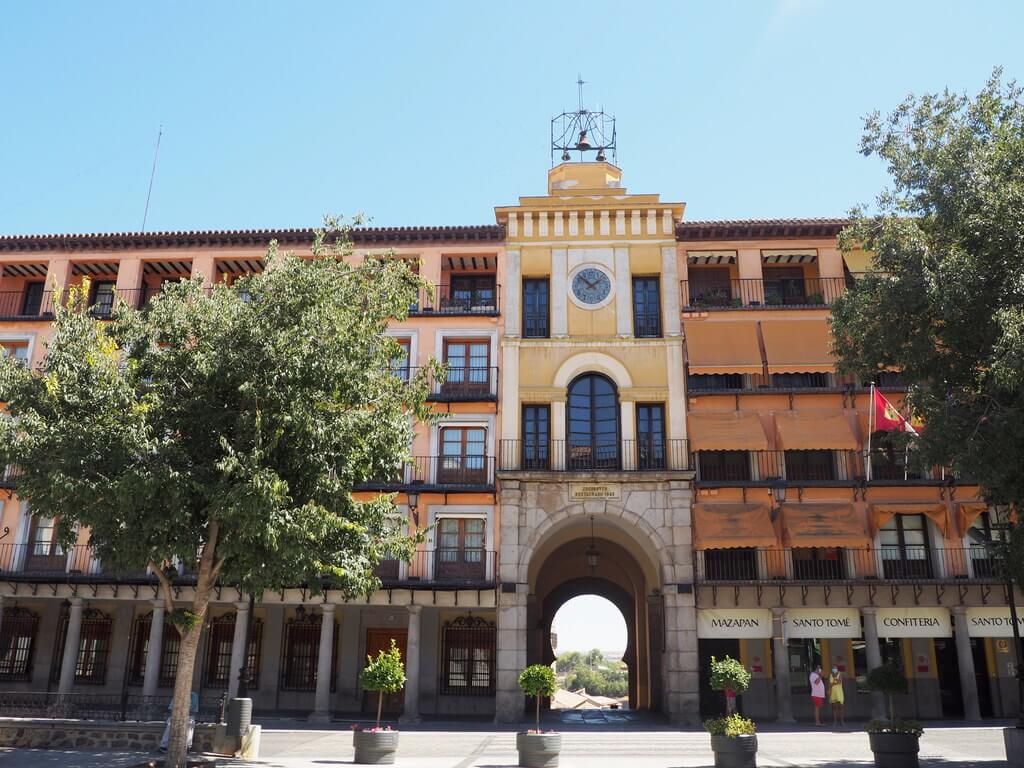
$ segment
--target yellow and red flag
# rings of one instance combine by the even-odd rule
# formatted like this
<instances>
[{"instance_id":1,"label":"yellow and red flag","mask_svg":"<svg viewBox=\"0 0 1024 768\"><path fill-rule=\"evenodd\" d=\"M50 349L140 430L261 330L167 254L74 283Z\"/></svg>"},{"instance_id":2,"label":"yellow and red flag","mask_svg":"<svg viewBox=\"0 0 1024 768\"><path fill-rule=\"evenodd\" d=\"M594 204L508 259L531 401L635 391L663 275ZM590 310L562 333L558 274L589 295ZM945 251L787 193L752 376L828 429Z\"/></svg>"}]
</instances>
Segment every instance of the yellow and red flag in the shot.
<instances>
[{"instance_id":1,"label":"yellow and red flag","mask_svg":"<svg viewBox=\"0 0 1024 768\"><path fill-rule=\"evenodd\" d=\"M888 401L881 392L874 389L874 431L896 431L908 433L917 436L918 432L893 404Z\"/></svg>"}]
</instances>

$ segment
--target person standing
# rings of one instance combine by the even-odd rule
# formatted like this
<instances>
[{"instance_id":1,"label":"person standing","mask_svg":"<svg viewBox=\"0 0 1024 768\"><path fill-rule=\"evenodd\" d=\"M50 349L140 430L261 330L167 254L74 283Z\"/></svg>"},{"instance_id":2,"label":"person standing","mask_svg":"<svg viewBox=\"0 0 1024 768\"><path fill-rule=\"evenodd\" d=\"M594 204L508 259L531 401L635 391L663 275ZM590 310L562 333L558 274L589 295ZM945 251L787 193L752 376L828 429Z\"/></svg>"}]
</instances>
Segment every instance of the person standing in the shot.
<instances>
[{"instance_id":1,"label":"person standing","mask_svg":"<svg viewBox=\"0 0 1024 768\"><path fill-rule=\"evenodd\" d=\"M837 719L841 726L845 727L844 712L845 699L844 695L842 675L837 666L833 666L828 680L829 690L829 701L831 705L833 717L833 726L836 726Z\"/></svg>"},{"instance_id":2,"label":"person standing","mask_svg":"<svg viewBox=\"0 0 1024 768\"><path fill-rule=\"evenodd\" d=\"M823 726L821 719L821 710L824 705L826 693L825 688L825 682L822 676L822 668L820 664L815 666L809 677L811 696L814 712L816 726Z\"/></svg>"}]
</instances>

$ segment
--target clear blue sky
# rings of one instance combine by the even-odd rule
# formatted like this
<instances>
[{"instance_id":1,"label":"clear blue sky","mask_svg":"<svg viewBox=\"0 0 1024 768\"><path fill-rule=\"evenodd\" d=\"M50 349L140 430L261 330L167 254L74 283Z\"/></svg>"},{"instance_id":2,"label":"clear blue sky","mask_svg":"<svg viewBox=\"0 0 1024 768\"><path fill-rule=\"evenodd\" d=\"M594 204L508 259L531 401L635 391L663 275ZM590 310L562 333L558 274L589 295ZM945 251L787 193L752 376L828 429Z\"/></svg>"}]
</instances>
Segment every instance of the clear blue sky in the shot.
<instances>
[{"instance_id":1,"label":"clear blue sky","mask_svg":"<svg viewBox=\"0 0 1024 768\"><path fill-rule=\"evenodd\" d=\"M5 103L0 128L0 233L137 230L141 222L157 127L165 126L148 229L182 229L299 226L317 223L323 213L364 211L379 225L491 223L494 207L544 190L550 116L576 104L576 75L583 72L588 106L603 105L618 116L620 159L628 189L688 202L688 219L835 215L872 198L885 178L880 165L857 154L861 116L875 108L888 109L909 91L977 89L997 63L1011 76L1024 77L1024 2L827 2L823 0L736 2L429 2L8 2L0 12L0 89Z\"/></svg>"}]
</instances>

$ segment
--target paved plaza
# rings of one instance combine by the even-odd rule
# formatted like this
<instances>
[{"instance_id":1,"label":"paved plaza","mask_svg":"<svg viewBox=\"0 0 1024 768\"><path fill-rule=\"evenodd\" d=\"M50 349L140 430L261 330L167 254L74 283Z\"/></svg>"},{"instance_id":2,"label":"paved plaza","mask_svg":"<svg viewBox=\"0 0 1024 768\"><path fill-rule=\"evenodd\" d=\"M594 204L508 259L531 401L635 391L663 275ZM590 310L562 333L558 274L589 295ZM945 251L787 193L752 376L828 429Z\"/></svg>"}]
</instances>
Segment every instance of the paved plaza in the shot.
<instances>
[{"instance_id":1,"label":"paved plaza","mask_svg":"<svg viewBox=\"0 0 1024 768\"><path fill-rule=\"evenodd\" d=\"M631 768L686 768L714 765L707 735L699 731L678 731L663 725L634 723L626 725L602 724L566 724L563 728L562 767L567 768L611 768L616 765ZM492 725L447 724L425 725L402 732L397 765L412 768L510 768L516 765L515 729L494 730ZM839 731L828 729L774 729L769 726L759 734L758 764L761 768L803 766L846 768L873 764L867 737L858 726ZM216 764L236 768L316 768L353 763L352 738L348 730L314 730L294 726L290 728L275 727L264 731L260 761L218 760ZM1003 768L1006 764L1000 727L928 727L921 743L921 764L930 768ZM127 768L138 765L147 755L0 749L0 765L12 768Z\"/></svg>"}]
</instances>

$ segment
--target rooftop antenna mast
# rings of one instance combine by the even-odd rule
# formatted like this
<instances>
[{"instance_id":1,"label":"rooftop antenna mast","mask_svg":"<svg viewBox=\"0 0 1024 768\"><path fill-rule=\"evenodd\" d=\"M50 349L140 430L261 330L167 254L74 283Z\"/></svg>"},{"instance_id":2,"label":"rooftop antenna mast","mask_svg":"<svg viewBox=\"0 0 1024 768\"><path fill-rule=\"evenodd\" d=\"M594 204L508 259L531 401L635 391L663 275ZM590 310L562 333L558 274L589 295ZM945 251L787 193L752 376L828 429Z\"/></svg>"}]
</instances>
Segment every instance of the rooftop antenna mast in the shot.
<instances>
[{"instance_id":1,"label":"rooftop antenna mast","mask_svg":"<svg viewBox=\"0 0 1024 768\"><path fill-rule=\"evenodd\" d=\"M158 158L160 143L162 135L162 124L159 128L158 133L149 183L141 230L142 233L145 233L152 190L154 181Z\"/></svg>"},{"instance_id":2,"label":"rooftop antenna mast","mask_svg":"<svg viewBox=\"0 0 1024 768\"><path fill-rule=\"evenodd\" d=\"M559 161L568 162L572 160L575 152L581 162L587 160L586 152L596 151L595 162L607 162L610 154L612 163L617 163L617 151L615 117L607 113L600 107L595 111L588 110L584 105L583 87L586 83L578 73L577 85L578 89L578 107L576 111L562 113L551 120L551 155L552 165Z\"/></svg>"}]
</instances>

